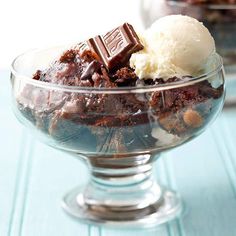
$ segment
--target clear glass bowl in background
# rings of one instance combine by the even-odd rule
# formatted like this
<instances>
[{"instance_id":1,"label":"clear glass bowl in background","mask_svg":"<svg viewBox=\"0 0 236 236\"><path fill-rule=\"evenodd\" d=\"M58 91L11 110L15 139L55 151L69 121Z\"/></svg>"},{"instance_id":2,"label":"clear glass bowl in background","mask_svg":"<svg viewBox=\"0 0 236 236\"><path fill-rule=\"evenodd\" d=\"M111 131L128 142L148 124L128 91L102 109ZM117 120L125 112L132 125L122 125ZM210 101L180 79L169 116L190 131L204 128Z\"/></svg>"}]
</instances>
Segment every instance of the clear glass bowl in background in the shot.
<instances>
[{"instance_id":1,"label":"clear glass bowl in background","mask_svg":"<svg viewBox=\"0 0 236 236\"><path fill-rule=\"evenodd\" d=\"M188 3L183 0L141 0L140 5L141 17L145 27L149 27L155 20L166 15L175 14L179 14L188 15L195 18L204 23L204 24L209 30L215 39L217 52L223 57L224 64L226 72L226 84L227 90L226 101L226 105L232 105L236 104L236 4L194 4Z\"/></svg>"},{"instance_id":2,"label":"clear glass bowl in background","mask_svg":"<svg viewBox=\"0 0 236 236\"><path fill-rule=\"evenodd\" d=\"M145 227L160 224L171 220L181 212L182 206L179 194L159 185L153 177L152 172L154 162L158 159L161 153L183 144L202 133L216 117L222 109L224 100L224 76L222 60L216 53L213 57L214 65L207 73L195 78L186 78L181 81L149 86L115 88L93 88L68 86L33 80L32 75L38 69L43 69L61 53L64 48L57 47L43 50L31 51L21 55L15 59L12 65L11 81L12 85L12 102L15 115L22 124L31 131L34 136L48 145L71 154L77 158L85 161L90 169L90 182L85 186L80 186L67 193L63 200L63 207L68 213L84 222L120 226L130 226L139 225ZM203 101L199 98L199 102L190 102L194 95L191 91L205 84L211 84L215 92L201 91L210 95ZM176 111L164 109L167 104L177 92L187 94L181 108ZM151 102L154 95L158 97L158 104ZM93 106L88 108L91 101Z\"/></svg>"},{"instance_id":3,"label":"clear glass bowl in background","mask_svg":"<svg viewBox=\"0 0 236 236\"><path fill-rule=\"evenodd\" d=\"M149 27L155 20L166 15L175 14L179 14L188 15L195 18L204 23L204 24L209 30L215 39L217 50L224 60L224 64L227 71L233 71L236 66L236 4L234 5L227 4L222 5L218 4L214 5L210 4L191 4L184 1L164 0L141 0L141 14L145 27Z\"/></svg>"}]
</instances>

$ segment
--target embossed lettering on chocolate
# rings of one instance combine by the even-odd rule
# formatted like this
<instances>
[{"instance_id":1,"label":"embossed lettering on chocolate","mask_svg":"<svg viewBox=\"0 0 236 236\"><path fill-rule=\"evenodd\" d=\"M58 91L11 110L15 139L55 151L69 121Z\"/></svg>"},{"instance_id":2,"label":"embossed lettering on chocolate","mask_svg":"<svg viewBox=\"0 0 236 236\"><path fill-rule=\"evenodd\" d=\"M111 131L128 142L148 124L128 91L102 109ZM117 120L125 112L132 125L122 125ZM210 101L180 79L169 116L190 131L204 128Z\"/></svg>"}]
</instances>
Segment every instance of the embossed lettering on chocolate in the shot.
<instances>
[{"instance_id":1,"label":"embossed lettering on chocolate","mask_svg":"<svg viewBox=\"0 0 236 236\"><path fill-rule=\"evenodd\" d=\"M131 25L125 22L124 24L110 31L104 35L99 35L86 41L81 43L78 47L81 55L86 51L91 51L95 54L94 57L102 62L107 68L107 69L111 70L127 63L132 53L144 49L136 33Z\"/></svg>"}]
</instances>

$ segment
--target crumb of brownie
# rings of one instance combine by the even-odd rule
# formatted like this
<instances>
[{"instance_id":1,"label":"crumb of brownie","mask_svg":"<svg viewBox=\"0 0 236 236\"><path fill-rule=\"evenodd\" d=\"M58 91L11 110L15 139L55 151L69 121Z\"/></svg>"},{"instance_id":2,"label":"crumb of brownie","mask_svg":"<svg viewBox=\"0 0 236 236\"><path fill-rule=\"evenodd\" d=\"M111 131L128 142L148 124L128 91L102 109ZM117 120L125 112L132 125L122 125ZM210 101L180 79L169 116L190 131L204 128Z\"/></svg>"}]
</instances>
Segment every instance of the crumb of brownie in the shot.
<instances>
[{"instance_id":1,"label":"crumb of brownie","mask_svg":"<svg viewBox=\"0 0 236 236\"><path fill-rule=\"evenodd\" d=\"M40 80L41 76L41 73L43 73L39 70L37 70L33 76L32 79L36 80Z\"/></svg>"},{"instance_id":2,"label":"crumb of brownie","mask_svg":"<svg viewBox=\"0 0 236 236\"><path fill-rule=\"evenodd\" d=\"M74 61L76 56L76 51L72 49L68 50L65 52L64 53L60 58L59 61L62 63L70 63Z\"/></svg>"},{"instance_id":3,"label":"crumb of brownie","mask_svg":"<svg viewBox=\"0 0 236 236\"><path fill-rule=\"evenodd\" d=\"M126 66L122 68L117 70L116 72L112 77L112 78L118 86L134 86L136 82L138 77L137 76L134 71L134 70Z\"/></svg>"},{"instance_id":4,"label":"crumb of brownie","mask_svg":"<svg viewBox=\"0 0 236 236\"><path fill-rule=\"evenodd\" d=\"M90 62L95 61L93 60L100 61L100 59L93 51L89 50L85 50L81 53L82 52L78 52L78 54L80 57L81 58L85 61Z\"/></svg>"},{"instance_id":5,"label":"crumb of brownie","mask_svg":"<svg viewBox=\"0 0 236 236\"><path fill-rule=\"evenodd\" d=\"M134 71L135 70L131 70L133 69L126 67L124 67L118 70L117 71L115 75L117 78L118 79L133 79L137 78L137 76Z\"/></svg>"},{"instance_id":6,"label":"crumb of brownie","mask_svg":"<svg viewBox=\"0 0 236 236\"><path fill-rule=\"evenodd\" d=\"M193 128L197 128L201 126L203 123L203 118L197 111L190 109L188 109L188 110L184 112L183 117L183 121L184 119L185 124Z\"/></svg>"}]
</instances>

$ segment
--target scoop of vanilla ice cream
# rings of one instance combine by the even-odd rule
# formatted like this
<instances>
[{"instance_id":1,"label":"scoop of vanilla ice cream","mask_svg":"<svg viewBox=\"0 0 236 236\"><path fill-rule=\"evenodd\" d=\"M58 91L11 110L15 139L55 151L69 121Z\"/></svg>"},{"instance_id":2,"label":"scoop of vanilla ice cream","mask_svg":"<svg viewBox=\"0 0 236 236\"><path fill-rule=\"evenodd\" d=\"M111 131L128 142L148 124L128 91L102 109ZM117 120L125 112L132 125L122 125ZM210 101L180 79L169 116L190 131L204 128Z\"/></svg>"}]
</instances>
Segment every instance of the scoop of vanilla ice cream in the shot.
<instances>
[{"instance_id":1,"label":"scoop of vanilla ice cream","mask_svg":"<svg viewBox=\"0 0 236 236\"><path fill-rule=\"evenodd\" d=\"M137 75L141 78L161 78L165 79L176 76L196 75L204 66L208 58L215 50L215 43L213 38L206 27L201 23L195 19L187 16L179 15L171 15L159 19L148 29L144 33L140 38L140 39L144 46L144 49L132 55L130 61L130 65L134 68Z\"/></svg>"}]
</instances>

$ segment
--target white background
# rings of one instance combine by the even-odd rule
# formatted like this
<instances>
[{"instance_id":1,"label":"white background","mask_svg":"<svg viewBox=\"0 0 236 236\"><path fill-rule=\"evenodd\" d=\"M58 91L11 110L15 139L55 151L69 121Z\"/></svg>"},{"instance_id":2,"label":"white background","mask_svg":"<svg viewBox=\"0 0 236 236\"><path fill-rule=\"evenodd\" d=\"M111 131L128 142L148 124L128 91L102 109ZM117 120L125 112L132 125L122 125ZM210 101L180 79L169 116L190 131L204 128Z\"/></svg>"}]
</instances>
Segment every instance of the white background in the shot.
<instances>
[{"instance_id":1,"label":"white background","mask_svg":"<svg viewBox=\"0 0 236 236\"><path fill-rule=\"evenodd\" d=\"M0 69L5 69L9 68L11 62L18 54L30 49L48 46L80 41L94 35L108 31L124 22L128 22L135 26L136 29L141 30L142 24L139 15L139 0L52 0L0 0Z\"/></svg>"}]
</instances>

